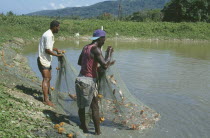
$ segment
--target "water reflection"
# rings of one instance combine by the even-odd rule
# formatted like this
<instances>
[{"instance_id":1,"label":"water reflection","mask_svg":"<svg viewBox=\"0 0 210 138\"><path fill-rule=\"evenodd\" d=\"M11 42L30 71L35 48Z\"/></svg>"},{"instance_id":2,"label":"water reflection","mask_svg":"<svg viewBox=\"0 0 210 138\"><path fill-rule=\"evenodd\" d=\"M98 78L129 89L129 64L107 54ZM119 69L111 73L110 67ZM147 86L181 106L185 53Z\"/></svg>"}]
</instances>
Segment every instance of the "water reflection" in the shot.
<instances>
[{"instance_id":1,"label":"water reflection","mask_svg":"<svg viewBox=\"0 0 210 138\"><path fill-rule=\"evenodd\" d=\"M109 45L113 46L115 50L127 50L154 51L168 51L173 52L179 56L184 56L184 57L200 59L205 60L210 60L210 55L209 53L210 49L209 45L210 45L208 42L199 43L193 42L187 42L167 41L157 41L153 40L147 41L133 41L133 43L130 39L129 41L125 41L119 40L116 36L113 41L107 40L105 43L104 50L105 48L105 47ZM73 48L74 49L80 49L85 45L91 43L91 41L83 41L79 39L74 39L76 40L62 41L56 41L54 46L63 49ZM38 43L37 43L30 44L30 47L27 47L24 51L25 54L29 53L34 52L38 49Z\"/></svg>"}]
</instances>

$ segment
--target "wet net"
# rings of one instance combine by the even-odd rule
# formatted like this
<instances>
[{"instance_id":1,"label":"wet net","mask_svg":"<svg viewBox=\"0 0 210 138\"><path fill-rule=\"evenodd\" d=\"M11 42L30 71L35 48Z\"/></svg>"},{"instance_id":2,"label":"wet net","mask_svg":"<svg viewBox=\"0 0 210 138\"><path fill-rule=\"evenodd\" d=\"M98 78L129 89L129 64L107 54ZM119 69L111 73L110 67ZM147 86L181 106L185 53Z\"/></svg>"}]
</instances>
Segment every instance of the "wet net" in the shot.
<instances>
[{"instance_id":1,"label":"wet net","mask_svg":"<svg viewBox=\"0 0 210 138\"><path fill-rule=\"evenodd\" d=\"M76 116L77 114L77 106L76 99L75 94L76 96L75 85L75 80L78 75L78 71L72 66L64 54L64 56L58 58L58 65L56 69L57 69L57 75L54 89L51 93L53 103L55 103L57 111L62 114Z\"/></svg>"},{"instance_id":2,"label":"wet net","mask_svg":"<svg viewBox=\"0 0 210 138\"><path fill-rule=\"evenodd\" d=\"M158 119L159 121L160 115L153 110L142 103L131 94L122 80L120 76L119 72L115 66L116 65L112 65L106 70L100 69L98 84L99 92L98 96L99 98L100 116L101 126L110 126L122 129L126 129L141 130L153 126ZM57 77L55 86L55 90L52 94L52 98L57 107L57 111L61 113L69 115L71 117L69 118L78 116L77 112L78 110L76 102L76 99L74 95L76 95L75 88L75 80L78 74L78 72L67 59L65 55L59 59L57 70Z\"/></svg>"}]
</instances>

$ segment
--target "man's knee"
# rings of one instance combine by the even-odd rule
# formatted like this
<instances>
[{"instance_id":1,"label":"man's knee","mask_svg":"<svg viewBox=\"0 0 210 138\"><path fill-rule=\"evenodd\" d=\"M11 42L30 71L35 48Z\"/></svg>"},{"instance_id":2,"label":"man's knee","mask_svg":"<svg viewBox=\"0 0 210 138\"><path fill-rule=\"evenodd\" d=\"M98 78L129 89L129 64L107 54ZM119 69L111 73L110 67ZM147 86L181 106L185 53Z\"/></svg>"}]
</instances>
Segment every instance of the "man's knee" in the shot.
<instances>
[{"instance_id":1,"label":"man's knee","mask_svg":"<svg viewBox=\"0 0 210 138\"><path fill-rule=\"evenodd\" d=\"M47 77L43 78L44 82L50 82L51 78L52 77Z\"/></svg>"},{"instance_id":2,"label":"man's knee","mask_svg":"<svg viewBox=\"0 0 210 138\"><path fill-rule=\"evenodd\" d=\"M43 78L47 78L51 79L51 71L46 69L41 71L42 75Z\"/></svg>"},{"instance_id":3,"label":"man's knee","mask_svg":"<svg viewBox=\"0 0 210 138\"><path fill-rule=\"evenodd\" d=\"M91 106L92 110L97 111L99 111L99 108L98 103L92 103Z\"/></svg>"}]
</instances>

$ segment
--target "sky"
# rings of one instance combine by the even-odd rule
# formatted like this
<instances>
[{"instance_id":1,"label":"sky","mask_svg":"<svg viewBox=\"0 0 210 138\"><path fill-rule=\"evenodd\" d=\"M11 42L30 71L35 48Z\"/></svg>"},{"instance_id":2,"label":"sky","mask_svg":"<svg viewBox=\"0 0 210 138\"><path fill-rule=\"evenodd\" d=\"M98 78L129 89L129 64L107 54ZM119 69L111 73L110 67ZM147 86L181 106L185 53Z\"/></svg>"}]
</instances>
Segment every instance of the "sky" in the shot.
<instances>
[{"instance_id":1,"label":"sky","mask_svg":"<svg viewBox=\"0 0 210 138\"><path fill-rule=\"evenodd\" d=\"M4 13L5 14L10 11L12 11L14 14L19 15L25 14L37 11L44 10L48 10L59 9L69 7L77 7L93 5L93 4L104 1L108 1L106 0L0 0L0 13Z\"/></svg>"}]
</instances>

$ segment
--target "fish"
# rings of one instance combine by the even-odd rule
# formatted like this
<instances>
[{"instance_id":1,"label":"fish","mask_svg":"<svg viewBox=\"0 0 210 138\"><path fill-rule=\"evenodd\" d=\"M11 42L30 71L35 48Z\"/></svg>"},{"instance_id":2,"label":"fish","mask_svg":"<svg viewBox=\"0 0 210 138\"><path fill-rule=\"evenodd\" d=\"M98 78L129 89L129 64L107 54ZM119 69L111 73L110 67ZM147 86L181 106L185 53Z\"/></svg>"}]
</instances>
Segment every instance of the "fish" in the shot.
<instances>
[{"instance_id":1,"label":"fish","mask_svg":"<svg viewBox=\"0 0 210 138\"><path fill-rule=\"evenodd\" d=\"M140 113L140 115L142 115L144 111L145 110L141 110Z\"/></svg>"},{"instance_id":2,"label":"fish","mask_svg":"<svg viewBox=\"0 0 210 138\"><path fill-rule=\"evenodd\" d=\"M115 88L113 91L113 94L115 94Z\"/></svg>"},{"instance_id":3,"label":"fish","mask_svg":"<svg viewBox=\"0 0 210 138\"><path fill-rule=\"evenodd\" d=\"M111 82L115 85L117 84L117 82L114 78L114 75L107 76L108 80L109 78Z\"/></svg>"},{"instance_id":4,"label":"fish","mask_svg":"<svg viewBox=\"0 0 210 138\"><path fill-rule=\"evenodd\" d=\"M113 79L111 79L111 81L115 86L117 83L117 81Z\"/></svg>"},{"instance_id":5,"label":"fish","mask_svg":"<svg viewBox=\"0 0 210 138\"><path fill-rule=\"evenodd\" d=\"M159 114L157 114L153 117L156 118L160 117L159 116Z\"/></svg>"},{"instance_id":6,"label":"fish","mask_svg":"<svg viewBox=\"0 0 210 138\"><path fill-rule=\"evenodd\" d=\"M123 94L121 90L119 90L119 93L123 101L124 97Z\"/></svg>"},{"instance_id":7,"label":"fish","mask_svg":"<svg viewBox=\"0 0 210 138\"><path fill-rule=\"evenodd\" d=\"M69 97L74 100L76 101L77 97L76 95L69 94Z\"/></svg>"}]
</instances>

